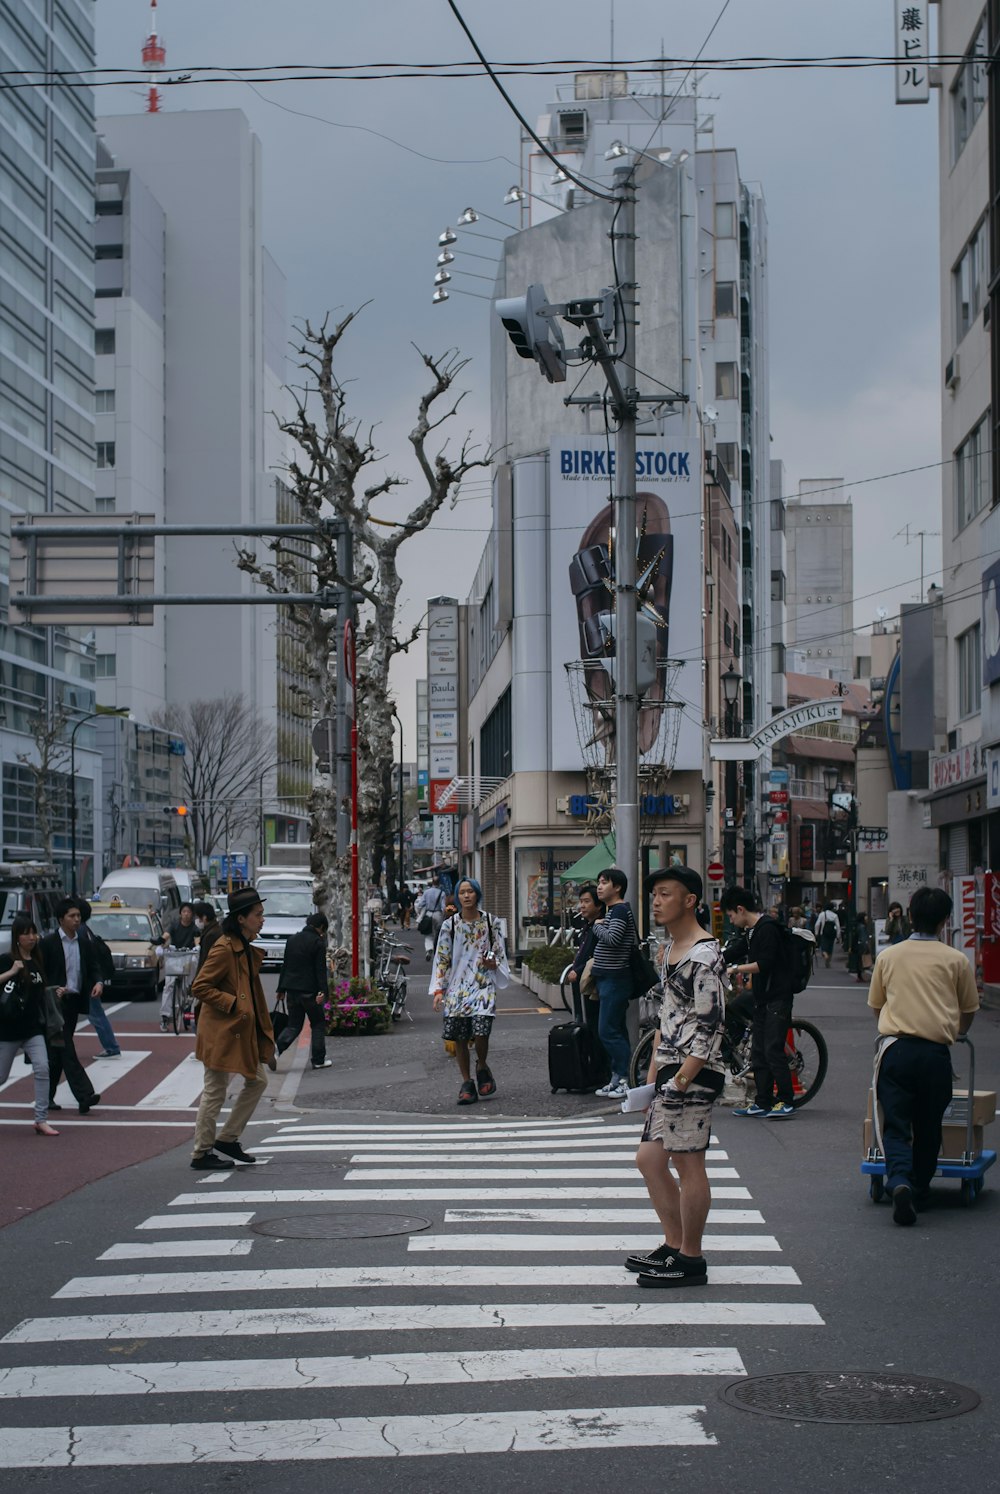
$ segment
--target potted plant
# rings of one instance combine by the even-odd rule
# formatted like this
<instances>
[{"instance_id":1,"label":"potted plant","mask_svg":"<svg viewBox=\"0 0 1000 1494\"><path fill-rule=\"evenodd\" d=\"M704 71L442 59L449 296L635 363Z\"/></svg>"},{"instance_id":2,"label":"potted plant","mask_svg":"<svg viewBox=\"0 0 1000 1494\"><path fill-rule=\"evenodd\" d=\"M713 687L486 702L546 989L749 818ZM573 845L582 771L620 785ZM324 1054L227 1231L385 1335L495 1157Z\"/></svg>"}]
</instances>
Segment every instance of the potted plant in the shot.
<instances>
[{"instance_id":1,"label":"potted plant","mask_svg":"<svg viewBox=\"0 0 1000 1494\"><path fill-rule=\"evenodd\" d=\"M326 1032L331 1035L358 1035L387 1032L391 1027L391 1015L389 1006L371 981L362 977L337 980L333 985L326 1006Z\"/></svg>"}]
</instances>

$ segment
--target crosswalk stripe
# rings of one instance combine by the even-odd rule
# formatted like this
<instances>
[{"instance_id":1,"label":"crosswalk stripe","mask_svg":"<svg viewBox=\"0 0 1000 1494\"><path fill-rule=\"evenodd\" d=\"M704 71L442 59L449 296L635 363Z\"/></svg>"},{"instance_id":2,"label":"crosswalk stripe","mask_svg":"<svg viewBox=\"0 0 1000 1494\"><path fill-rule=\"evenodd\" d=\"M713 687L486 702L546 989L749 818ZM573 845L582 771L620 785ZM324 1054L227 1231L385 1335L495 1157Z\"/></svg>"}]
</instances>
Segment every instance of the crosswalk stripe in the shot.
<instances>
[{"instance_id":1,"label":"crosswalk stripe","mask_svg":"<svg viewBox=\"0 0 1000 1494\"><path fill-rule=\"evenodd\" d=\"M416 1141L402 1136L388 1141L375 1141L363 1135L328 1137L308 1132L287 1132L264 1138L267 1143L282 1147L306 1144L315 1145L325 1144L329 1149L363 1149L374 1152L390 1152L403 1151L415 1155L454 1147L457 1140L471 1150L491 1149L528 1153L556 1149L566 1150L634 1145L641 1133L638 1129L605 1131L587 1135L555 1133L550 1137L526 1141L508 1133L455 1137L444 1134L435 1139Z\"/></svg>"},{"instance_id":2,"label":"crosswalk stripe","mask_svg":"<svg viewBox=\"0 0 1000 1494\"><path fill-rule=\"evenodd\" d=\"M95 1091L103 1095L151 1055L151 1050L125 1049L115 1058L98 1057L84 1064L87 1076ZM75 1106L76 1101L66 1081L62 1080L56 1089L55 1100L62 1106Z\"/></svg>"},{"instance_id":3,"label":"crosswalk stripe","mask_svg":"<svg viewBox=\"0 0 1000 1494\"><path fill-rule=\"evenodd\" d=\"M576 1210L520 1208L476 1208L450 1209L446 1211L444 1222L461 1224L495 1222L549 1223L571 1227L587 1224L624 1223L641 1227L656 1222L655 1211L649 1206L645 1209L586 1209ZM764 1225L764 1216L758 1210L716 1208L713 1204L709 1211L709 1220L712 1224L743 1225Z\"/></svg>"},{"instance_id":4,"label":"crosswalk stripe","mask_svg":"<svg viewBox=\"0 0 1000 1494\"><path fill-rule=\"evenodd\" d=\"M406 1153L384 1156L379 1154L353 1153L347 1158L347 1165L354 1166L384 1165L404 1166L413 1161L426 1165L435 1164L453 1164L456 1160L486 1169L494 1166L530 1163L560 1164L600 1162L630 1164L634 1171L636 1146L635 1142L626 1149L602 1152L575 1153L551 1152L542 1157L525 1158L517 1153L467 1151L463 1148L456 1156L456 1148L415 1158ZM306 1147L287 1148L271 1155L281 1157L286 1151L295 1153L321 1151L327 1148ZM270 1148L255 1144L255 1150L270 1152ZM719 1154L719 1160L727 1160L726 1154ZM491 1175L485 1170L483 1176Z\"/></svg>"},{"instance_id":5,"label":"crosswalk stripe","mask_svg":"<svg viewBox=\"0 0 1000 1494\"><path fill-rule=\"evenodd\" d=\"M701 1426L704 1405L655 1405L448 1415L362 1417L326 1419L56 1427L6 1428L0 1447L0 1468L20 1468L174 1466L203 1464L323 1461L351 1458L417 1457L482 1453L571 1451L586 1448L692 1446L716 1446L716 1439Z\"/></svg>"},{"instance_id":6,"label":"crosswalk stripe","mask_svg":"<svg viewBox=\"0 0 1000 1494\"><path fill-rule=\"evenodd\" d=\"M455 1142L512 1143L502 1149L543 1149L554 1141L567 1147L634 1142L641 1136L642 1124L603 1124L562 1130L526 1132L510 1130L506 1125L482 1123L474 1126L428 1125L416 1138L404 1132L395 1133L389 1128L354 1127L341 1129L330 1129L305 1125L275 1130L267 1140L282 1142L341 1143L373 1150L398 1150L417 1151L451 1145ZM712 1148L722 1145L714 1135L709 1143Z\"/></svg>"},{"instance_id":7,"label":"crosswalk stripe","mask_svg":"<svg viewBox=\"0 0 1000 1494\"><path fill-rule=\"evenodd\" d=\"M662 1348L582 1348L281 1358L257 1358L166 1362L19 1366L0 1370L0 1400L56 1396L81 1397L220 1392L227 1394L272 1389L277 1385L285 1389L467 1384L565 1379L613 1378L708 1375L732 1377L746 1374L740 1354L731 1347L672 1347Z\"/></svg>"},{"instance_id":8,"label":"crosswalk stripe","mask_svg":"<svg viewBox=\"0 0 1000 1494\"><path fill-rule=\"evenodd\" d=\"M6 1344L27 1343L275 1336L322 1333L459 1331L467 1335L482 1330L560 1330L565 1328L706 1327L822 1327L824 1321L811 1303L664 1299L635 1289L633 1280L630 1298L612 1302L506 1303L443 1303L404 1305L296 1306L279 1308L135 1313L26 1318L0 1340ZM567 1283L564 1272L560 1284L575 1289L590 1284L588 1276ZM721 1268L714 1268L711 1279L721 1282Z\"/></svg>"},{"instance_id":9,"label":"crosswalk stripe","mask_svg":"<svg viewBox=\"0 0 1000 1494\"><path fill-rule=\"evenodd\" d=\"M636 1177L635 1164L621 1167L568 1169L526 1168L519 1170L508 1170L501 1167L485 1172L482 1167L461 1169L443 1167L430 1169L360 1168L348 1171L345 1175L346 1182L404 1182L408 1180L423 1181L458 1181L529 1180L571 1181L575 1179L586 1180L625 1180ZM731 1167L714 1168L710 1166L706 1169L710 1179L739 1179L738 1171Z\"/></svg>"},{"instance_id":10,"label":"crosswalk stripe","mask_svg":"<svg viewBox=\"0 0 1000 1494\"><path fill-rule=\"evenodd\" d=\"M652 1248L651 1234L623 1235L571 1235L491 1234L421 1234L408 1237L408 1251L412 1253L442 1252L511 1253L542 1252L556 1254L563 1252L579 1253L612 1251L631 1252ZM777 1252L782 1248L772 1235L715 1235L705 1234L704 1250Z\"/></svg>"},{"instance_id":11,"label":"crosswalk stripe","mask_svg":"<svg viewBox=\"0 0 1000 1494\"><path fill-rule=\"evenodd\" d=\"M142 1108L172 1110L191 1108L195 1106L202 1092L204 1075L204 1065L190 1053L160 1081L141 1101Z\"/></svg>"},{"instance_id":12,"label":"crosswalk stripe","mask_svg":"<svg viewBox=\"0 0 1000 1494\"><path fill-rule=\"evenodd\" d=\"M260 1189L256 1190L230 1189L216 1198L202 1193L182 1193L170 1201L170 1207L225 1204L272 1204L350 1202L468 1201L468 1187L425 1187L411 1188ZM619 1187L476 1188L476 1198L489 1201L520 1200L547 1202L562 1200L630 1199L648 1201L648 1193L643 1185ZM712 1199L728 1200L751 1199L750 1189L742 1186L712 1186Z\"/></svg>"},{"instance_id":13,"label":"crosswalk stripe","mask_svg":"<svg viewBox=\"0 0 1000 1494\"><path fill-rule=\"evenodd\" d=\"M176 1258L182 1254L186 1260L202 1257L241 1256L249 1254L254 1242L250 1240L219 1238L200 1238L192 1241L125 1242L114 1245L97 1257L99 1261L138 1259Z\"/></svg>"},{"instance_id":14,"label":"crosswalk stripe","mask_svg":"<svg viewBox=\"0 0 1000 1494\"><path fill-rule=\"evenodd\" d=\"M582 1128L608 1130L608 1122L595 1117L581 1117L562 1120L515 1120L491 1121L486 1119L474 1121L428 1120L420 1124L400 1123L311 1124L296 1122L273 1122L278 1126L287 1127L301 1133L313 1132L325 1135L380 1135L390 1138L396 1134L429 1136L439 1132L451 1135L505 1131L526 1136L571 1131L575 1132Z\"/></svg>"},{"instance_id":15,"label":"crosswalk stripe","mask_svg":"<svg viewBox=\"0 0 1000 1494\"><path fill-rule=\"evenodd\" d=\"M419 1274L420 1267L312 1268L277 1268L256 1270L176 1271L74 1277L52 1295L56 1299L143 1296L202 1295L340 1289L353 1286L429 1286L489 1288L503 1284L565 1288L573 1292L583 1285L606 1285L634 1289L634 1278L620 1266L577 1265L574 1261L570 1276L565 1265L479 1266L434 1266ZM747 1253L726 1237L718 1237L714 1247L725 1256L728 1252ZM738 1268L711 1265L711 1282L723 1284L720 1270L732 1275ZM772 1284L765 1280L744 1278L747 1270L764 1271L765 1267L743 1268L745 1274L731 1284ZM652 1234L638 1241L639 1249L655 1242Z\"/></svg>"},{"instance_id":16,"label":"crosswalk stripe","mask_svg":"<svg viewBox=\"0 0 1000 1494\"><path fill-rule=\"evenodd\" d=\"M208 1213L189 1213L170 1215L157 1215L151 1216L136 1226L136 1230L180 1229L216 1227L245 1227L254 1219L254 1211L225 1212L215 1211Z\"/></svg>"}]
</instances>

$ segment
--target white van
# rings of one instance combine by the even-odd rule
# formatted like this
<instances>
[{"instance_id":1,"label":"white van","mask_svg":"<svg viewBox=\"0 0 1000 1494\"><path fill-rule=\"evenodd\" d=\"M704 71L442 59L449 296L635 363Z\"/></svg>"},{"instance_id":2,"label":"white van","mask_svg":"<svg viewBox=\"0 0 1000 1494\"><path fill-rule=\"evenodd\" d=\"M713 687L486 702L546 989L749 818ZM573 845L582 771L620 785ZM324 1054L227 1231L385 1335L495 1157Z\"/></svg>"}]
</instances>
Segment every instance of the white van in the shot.
<instances>
[{"instance_id":1,"label":"white van","mask_svg":"<svg viewBox=\"0 0 1000 1494\"><path fill-rule=\"evenodd\" d=\"M138 866L107 873L98 890L95 901L106 902L115 897L128 907L152 907L166 927L178 915L181 898L172 870Z\"/></svg>"}]
</instances>

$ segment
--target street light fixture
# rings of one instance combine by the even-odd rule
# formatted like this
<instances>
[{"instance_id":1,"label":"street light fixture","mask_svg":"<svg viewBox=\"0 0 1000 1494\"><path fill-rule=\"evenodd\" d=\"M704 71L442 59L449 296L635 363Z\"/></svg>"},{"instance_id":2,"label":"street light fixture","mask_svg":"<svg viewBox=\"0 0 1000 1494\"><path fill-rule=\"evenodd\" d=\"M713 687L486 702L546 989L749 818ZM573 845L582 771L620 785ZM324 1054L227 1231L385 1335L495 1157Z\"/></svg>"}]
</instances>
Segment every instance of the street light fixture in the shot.
<instances>
[{"instance_id":1,"label":"street light fixture","mask_svg":"<svg viewBox=\"0 0 1000 1494\"><path fill-rule=\"evenodd\" d=\"M736 882L736 850L737 762L733 760L725 763L723 857L725 879L730 886ZM728 669L721 674L721 682L725 707L725 735L729 738L736 736L736 706L742 682L742 675L731 659Z\"/></svg>"},{"instance_id":2,"label":"street light fixture","mask_svg":"<svg viewBox=\"0 0 1000 1494\"><path fill-rule=\"evenodd\" d=\"M731 659L728 669L722 673L721 680L724 698L727 708L733 707L737 701L742 678L740 671L736 668L734 663ZM732 733L727 724L727 735Z\"/></svg>"},{"instance_id":3,"label":"street light fixture","mask_svg":"<svg viewBox=\"0 0 1000 1494\"><path fill-rule=\"evenodd\" d=\"M127 707L113 708L98 706L94 711L83 715L74 725L70 734L70 828L71 850L71 893L74 897L77 892L77 839L76 835L77 811L75 761L75 745L77 732L82 725L101 716L110 716L131 719L131 713Z\"/></svg>"}]
</instances>

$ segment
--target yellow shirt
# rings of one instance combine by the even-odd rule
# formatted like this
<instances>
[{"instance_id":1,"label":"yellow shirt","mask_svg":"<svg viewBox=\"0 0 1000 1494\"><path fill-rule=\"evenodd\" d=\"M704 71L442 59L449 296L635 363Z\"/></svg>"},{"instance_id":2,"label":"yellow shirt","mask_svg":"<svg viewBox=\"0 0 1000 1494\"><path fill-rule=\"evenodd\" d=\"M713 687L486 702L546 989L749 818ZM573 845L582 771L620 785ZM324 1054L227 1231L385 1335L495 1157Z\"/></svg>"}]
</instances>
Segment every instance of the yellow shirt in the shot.
<instances>
[{"instance_id":1,"label":"yellow shirt","mask_svg":"<svg viewBox=\"0 0 1000 1494\"><path fill-rule=\"evenodd\" d=\"M879 1011L878 1032L888 1035L911 1035L941 1044L952 1045L958 1036L960 1014L976 1011L980 1004L972 967L964 955L937 940L909 939L881 951L874 963L867 1005Z\"/></svg>"}]
</instances>

